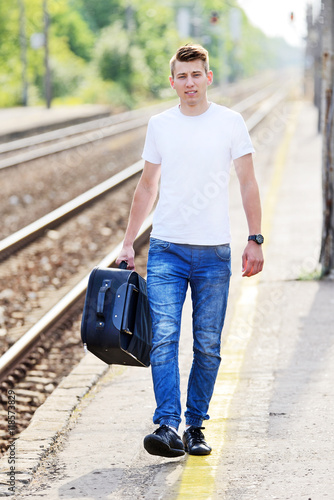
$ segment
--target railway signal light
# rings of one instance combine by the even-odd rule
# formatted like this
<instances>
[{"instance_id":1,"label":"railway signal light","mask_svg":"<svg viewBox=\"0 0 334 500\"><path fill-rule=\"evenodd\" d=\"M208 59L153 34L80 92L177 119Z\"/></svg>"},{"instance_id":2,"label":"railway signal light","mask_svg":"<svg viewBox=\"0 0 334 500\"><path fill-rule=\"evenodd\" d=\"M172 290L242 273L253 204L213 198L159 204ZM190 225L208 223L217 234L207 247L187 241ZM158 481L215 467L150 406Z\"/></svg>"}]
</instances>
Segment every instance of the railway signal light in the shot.
<instances>
[{"instance_id":1,"label":"railway signal light","mask_svg":"<svg viewBox=\"0 0 334 500\"><path fill-rule=\"evenodd\" d=\"M210 22L214 25L215 24L219 21L219 16L218 12L214 11L211 14Z\"/></svg>"}]
</instances>

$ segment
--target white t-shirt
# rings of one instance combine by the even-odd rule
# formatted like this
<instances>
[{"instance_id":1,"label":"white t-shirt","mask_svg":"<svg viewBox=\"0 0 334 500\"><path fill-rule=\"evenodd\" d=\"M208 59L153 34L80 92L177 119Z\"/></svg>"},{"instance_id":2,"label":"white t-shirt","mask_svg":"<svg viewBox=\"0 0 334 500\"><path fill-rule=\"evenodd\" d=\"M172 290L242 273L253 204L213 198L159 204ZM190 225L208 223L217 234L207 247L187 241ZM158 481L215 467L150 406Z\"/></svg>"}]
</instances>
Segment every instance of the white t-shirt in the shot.
<instances>
[{"instance_id":1,"label":"white t-shirt","mask_svg":"<svg viewBox=\"0 0 334 500\"><path fill-rule=\"evenodd\" d=\"M178 105L153 117L149 121L143 155L143 159L154 164L161 164L161 177L160 194L153 221L152 237L176 243L199 245L218 245L230 242L230 227L228 209L228 189L231 161L254 151L244 120L240 114L226 107L211 103L207 111L199 116L188 116L183 114Z\"/></svg>"}]
</instances>

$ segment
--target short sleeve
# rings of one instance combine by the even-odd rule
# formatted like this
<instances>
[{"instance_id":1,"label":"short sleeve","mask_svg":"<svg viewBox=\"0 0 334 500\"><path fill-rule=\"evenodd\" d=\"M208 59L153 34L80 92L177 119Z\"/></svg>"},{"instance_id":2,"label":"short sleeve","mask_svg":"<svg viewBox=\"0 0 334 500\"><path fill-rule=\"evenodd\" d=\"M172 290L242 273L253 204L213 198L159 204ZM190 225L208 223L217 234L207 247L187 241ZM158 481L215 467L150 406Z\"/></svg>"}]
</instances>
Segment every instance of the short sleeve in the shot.
<instances>
[{"instance_id":1,"label":"short sleeve","mask_svg":"<svg viewBox=\"0 0 334 500\"><path fill-rule=\"evenodd\" d=\"M157 147L154 131L154 125L151 117L148 124L145 142L142 157L144 160L154 164L161 164L162 159Z\"/></svg>"},{"instance_id":2,"label":"short sleeve","mask_svg":"<svg viewBox=\"0 0 334 500\"><path fill-rule=\"evenodd\" d=\"M250 153L254 153L255 151L245 122L241 114L237 113L233 130L231 142L231 155L233 160Z\"/></svg>"}]
</instances>

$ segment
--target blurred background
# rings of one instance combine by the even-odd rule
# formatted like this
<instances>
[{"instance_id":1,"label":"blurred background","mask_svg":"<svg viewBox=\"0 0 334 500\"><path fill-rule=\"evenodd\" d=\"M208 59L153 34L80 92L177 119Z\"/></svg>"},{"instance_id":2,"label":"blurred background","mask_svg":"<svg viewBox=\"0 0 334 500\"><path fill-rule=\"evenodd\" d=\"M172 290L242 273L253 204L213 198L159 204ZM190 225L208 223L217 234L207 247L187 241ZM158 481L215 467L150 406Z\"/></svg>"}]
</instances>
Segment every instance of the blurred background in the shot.
<instances>
[{"instance_id":1,"label":"blurred background","mask_svg":"<svg viewBox=\"0 0 334 500\"><path fill-rule=\"evenodd\" d=\"M168 60L181 44L191 42L201 43L209 50L211 67L215 75L215 84L231 82L268 70L291 66L304 69L308 33L306 16L318 16L321 1L294 1L267 2L260 0L17 0L10 2L0 2L0 107L48 105L108 104L121 109L130 109L170 95L168 80L169 71Z\"/></svg>"}]
</instances>

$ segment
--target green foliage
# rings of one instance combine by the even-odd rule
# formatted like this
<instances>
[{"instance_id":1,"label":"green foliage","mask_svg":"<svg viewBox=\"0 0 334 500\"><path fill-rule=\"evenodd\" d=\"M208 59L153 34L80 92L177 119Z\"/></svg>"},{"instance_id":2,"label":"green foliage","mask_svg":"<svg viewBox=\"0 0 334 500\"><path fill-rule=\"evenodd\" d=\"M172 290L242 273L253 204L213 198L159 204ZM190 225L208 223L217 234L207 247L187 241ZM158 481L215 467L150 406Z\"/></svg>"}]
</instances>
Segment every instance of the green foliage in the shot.
<instances>
[{"instance_id":1,"label":"green foliage","mask_svg":"<svg viewBox=\"0 0 334 500\"><path fill-rule=\"evenodd\" d=\"M119 109L121 110L130 109L134 107L136 103L134 100L133 95L128 93L120 84L112 81L104 81L96 78L95 74L88 74L78 91L79 102L93 103L98 104L112 103L114 109Z\"/></svg>"},{"instance_id":2,"label":"green foliage","mask_svg":"<svg viewBox=\"0 0 334 500\"><path fill-rule=\"evenodd\" d=\"M130 88L131 87L129 79L130 79L132 71L132 60L130 52L130 40L128 34L122 27L121 23L119 22L101 31L101 35L97 43L95 52L97 65L101 76L104 80L110 80L121 81L126 86Z\"/></svg>"},{"instance_id":3,"label":"green foliage","mask_svg":"<svg viewBox=\"0 0 334 500\"><path fill-rule=\"evenodd\" d=\"M74 11L67 11L69 10L57 13L52 16L53 34L55 39L59 40L59 38L64 39L69 50L79 57L87 61L91 58L91 54L94 44L94 35L78 12Z\"/></svg>"},{"instance_id":4,"label":"green foliage","mask_svg":"<svg viewBox=\"0 0 334 500\"><path fill-rule=\"evenodd\" d=\"M21 71L18 62L20 58L19 44L17 43L19 36L19 12L15 5L11 3L7 5L5 2L0 2L0 69L0 107L17 105L21 100L21 88L20 79Z\"/></svg>"},{"instance_id":5,"label":"green foliage","mask_svg":"<svg viewBox=\"0 0 334 500\"><path fill-rule=\"evenodd\" d=\"M103 28L108 26L118 20L124 18L126 7L123 6L122 0L73 0L69 3L73 9L78 10L81 16L87 23L93 32L98 33Z\"/></svg>"},{"instance_id":6,"label":"green foliage","mask_svg":"<svg viewBox=\"0 0 334 500\"><path fill-rule=\"evenodd\" d=\"M47 4L50 17L49 44L49 57L52 76L52 90L54 102L83 102L110 103L115 106L132 107L151 98L160 98L169 87L169 59L182 43L194 42L201 43L209 50L211 67L215 75L215 81L233 80L253 74L264 69L284 64L288 54L295 54L284 41L267 37L259 30L250 25L246 16L242 11L241 22L242 38L233 41L230 25L230 8L238 8L236 0L185 0L181 3L175 0L48 0ZM22 67L20 40L20 4L24 9L24 14L28 64L27 71L29 104L41 104L44 100L44 47L34 49L29 45L32 34L43 33L43 0L17 0L6 2L0 0L0 106L13 106L22 104ZM177 14L180 7L188 7L194 21L189 39L181 40L177 30ZM214 26L210 21L213 10L218 13L219 20ZM291 63L297 59L290 57Z\"/></svg>"},{"instance_id":7,"label":"green foliage","mask_svg":"<svg viewBox=\"0 0 334 500\"><path fill-rule=\"evenodd\" d=\"M73 56L71 57L66 57L62 60L61 58L52 58L50 62L52 78L52 83L53 97L64 97L68 95L76 95L78 88L81 84L83 73L84 75L85 67L83 61Z\"/></svg>"},{"instance_id":8,"label":"green foliage","mask_svg":"<svg viewBox=\"0 0 334 500\"><path fill-rule=\"evenodd\" d=\"M174 52L176 51L181 42L176 29L175 20L175 14L174 10L164 4L164 2L152 2L152 0L132 0L133 24L131 34L134 43L140 47L145 59L149 74L149 83L152 94L158 97L161 90L168 86L169 66L169 60Z\"/></svg>"},{"instance_id":9,"label":"green foliage","mask_svg":"<svg viewBox=\"0 0 334 500\"><path fill-rule=\"evenodd\" d=\"M127 31L122 27L122 23L118 21L111 26L103 29L100 37L97 42L95 49L95 59L99 73L103 80L116 82L130 94L140 94L149 92L149 80L148 76L150 71L146 64L144 54L140 47L131 43L131 37Z\"/></svg>"}]
</instances>

